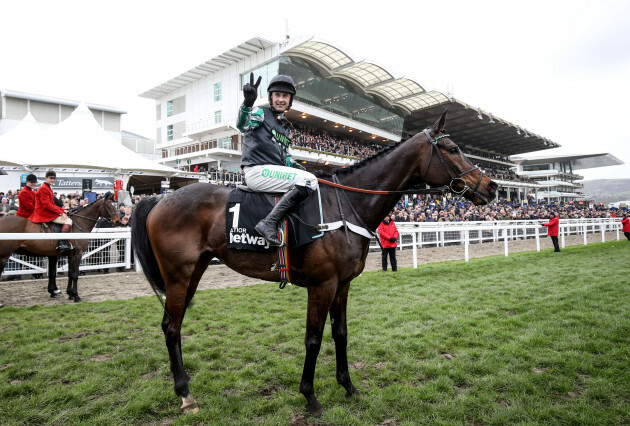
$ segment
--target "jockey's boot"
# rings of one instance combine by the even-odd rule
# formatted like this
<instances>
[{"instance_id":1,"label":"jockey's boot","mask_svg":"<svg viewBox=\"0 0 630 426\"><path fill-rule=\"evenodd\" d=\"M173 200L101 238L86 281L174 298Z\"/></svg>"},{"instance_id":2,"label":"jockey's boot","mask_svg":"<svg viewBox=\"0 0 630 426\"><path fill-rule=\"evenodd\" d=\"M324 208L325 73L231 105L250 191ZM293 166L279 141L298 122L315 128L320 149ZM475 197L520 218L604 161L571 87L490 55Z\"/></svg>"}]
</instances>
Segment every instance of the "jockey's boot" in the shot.
<instances>
[{"instance_id":1,"label":"jockey's boot","mask_svg":"<svg viewBox=\"0 0 630 426\"><path fill-rule=\"evenodd\" d=\"M67 240L59 240L56 248L60 255L61 255L65 254L74 249L73 245ZM61 233L66 233L71 231L71 225L67 224L64 224L61 229Z\"/></svg>"},{"instance_id":2,"label":"jockey's boot","mask_svg":"<svg viewBox=\"0 0 630 426\"><path fill-rule=\"evenodd\" d=\"M281 246L281 242L278 238L278 230L279 224L291 210L310 195L314 191L310 188L295 185L289 191L284 194L268 215L255 226L256 231L268 242L270 246Z\"/></svg>"}]
</instances>

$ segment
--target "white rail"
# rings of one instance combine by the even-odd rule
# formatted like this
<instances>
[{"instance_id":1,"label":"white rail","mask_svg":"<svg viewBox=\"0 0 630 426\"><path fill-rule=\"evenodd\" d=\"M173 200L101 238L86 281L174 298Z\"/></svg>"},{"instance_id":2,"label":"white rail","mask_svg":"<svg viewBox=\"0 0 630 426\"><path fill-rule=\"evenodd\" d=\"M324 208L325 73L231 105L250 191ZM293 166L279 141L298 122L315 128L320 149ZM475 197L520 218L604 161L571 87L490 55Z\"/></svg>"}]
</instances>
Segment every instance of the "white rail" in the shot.
<instances>
[{"instance_id":1,"label":"white rail","mask_svg":"<svg viewBox=\"0 0 630 426\"><path fill-rule=\"evenodd\" d=\"M443 247L447 245L464 245L464 259L469 262L469 245L503 241L505 257L509 255L509 242L515 240L536 239L536 250L540 252L540 238L547 236L547 229L541 225L547 220L529 220L525 221L460 222L396 222L400 234L398 246L400 250L412 248L413 252L413 266L417 269L417 250L424 246ZM601 232L602 242L605 242L605 232L616 232L616 240L620 239L621 224L618 219L578 219L560 220L559 229L560 243L563 248L565 247L565 237L569 235L583 235L585 246L587 243L587 234ZM379 250L378 242L373 238L369 249Z\"/></svg>"},{"instance_id":2,"label":"white rail","mask_svg":"<svg viewBox=\"0 0 630 426\"><path fill-rule=\"evenodd\" d=\"M67 239L72 240L85 239L89 240L88 249L83 254L80 266L80 271L115 268L120 267L131 268L132 254L130 228L98 228L89 233L0 233L0 240L48 240ZM9 275L43 274L48 271L47 258L19 255L12 255L9 260L2 275ZM60 257L57 272L68 272L68 267L65 258Z\"/></svg>"}]
</instances>

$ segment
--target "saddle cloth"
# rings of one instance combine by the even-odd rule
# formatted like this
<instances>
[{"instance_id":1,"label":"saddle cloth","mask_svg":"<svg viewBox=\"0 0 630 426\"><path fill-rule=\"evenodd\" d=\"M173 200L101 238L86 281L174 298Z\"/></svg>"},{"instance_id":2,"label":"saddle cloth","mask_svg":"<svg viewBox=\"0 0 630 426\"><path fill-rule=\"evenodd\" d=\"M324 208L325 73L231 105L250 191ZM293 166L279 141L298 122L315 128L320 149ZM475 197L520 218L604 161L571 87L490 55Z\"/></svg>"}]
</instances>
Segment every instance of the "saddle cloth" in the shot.
<instances>
[{"instance_id":1,"label":"saddle cloth","mask_svg":"<svg viewBox=\"0 0 630 426\"><path fill-rule=\"evenodd\" d=\"M274 194L254 192L237 188L231 192L226 209L226 239L228 249L240 249L258 251L265 251L276 250L278 247L270 247L264 239L254 228L257 223L269 214L272 209L276 199L280 198L283 194ZM287 216L288 230L288 239L284 242L290 247L297 247L308 244L316 238L323 236L323 232L317 229L322 222L321 204L318 191L312 194Z\"/></svg>"}]
</instances>

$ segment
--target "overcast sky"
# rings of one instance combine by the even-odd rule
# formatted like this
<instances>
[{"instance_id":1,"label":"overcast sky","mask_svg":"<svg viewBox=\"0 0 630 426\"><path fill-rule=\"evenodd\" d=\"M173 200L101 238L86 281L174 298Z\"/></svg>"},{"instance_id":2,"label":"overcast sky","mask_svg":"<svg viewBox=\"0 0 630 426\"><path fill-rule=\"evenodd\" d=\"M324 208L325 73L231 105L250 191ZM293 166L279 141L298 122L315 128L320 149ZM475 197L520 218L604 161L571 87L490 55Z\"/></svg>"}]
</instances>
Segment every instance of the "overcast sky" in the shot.
<instances>
[{"instance_id":1,"label":"overcast sky","mask_svg":"<svg viewBox=\"0 0 630 426\"><path fill-rule=\"evenodd\" d=\"M291 37L312 34L341 48L358 60L365 59L384 67L398 77L407 76L427 88L449 92L458 99L518 125L563 146L548 153L577 154L609 152L626 163L620 166L579 171L586 179L609 178L630 178L630 57L630 0L564 1L431 1L349 2L320 0L316 2L180 1L111 0L107 2L24 0L3 3L1 21L0 88L108 105L128 111L123 118L123 129L155 139L154 101L137 95L257 35L277 43L284 38L286 23Z\"/></svg>"}]
</instances>

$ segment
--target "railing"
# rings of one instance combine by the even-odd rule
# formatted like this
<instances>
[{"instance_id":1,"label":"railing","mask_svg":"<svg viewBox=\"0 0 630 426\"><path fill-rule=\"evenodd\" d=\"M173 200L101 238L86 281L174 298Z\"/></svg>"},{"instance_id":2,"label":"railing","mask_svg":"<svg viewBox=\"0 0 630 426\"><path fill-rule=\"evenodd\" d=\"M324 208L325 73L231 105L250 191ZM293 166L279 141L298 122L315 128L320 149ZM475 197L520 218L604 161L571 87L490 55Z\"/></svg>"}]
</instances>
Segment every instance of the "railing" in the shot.
<instances>
[{"instance_id":1,"label":"railing","mask_svg":"<svg viewBox=\"0 0 630 426\"><path fill-rule=\"evenodd\" d=\"M89 243L88 248L83 254L80 266L80 271L122 267L131 268L132 256L130 228L94 229L91 233L32 233L26 234L0 233L0 240L29 240L88 239ZM48 259L44 257L39 257L19 255L13 255L9 259L2 275L7 276L48 273ZM68 272L67 258L63 257L58 260L57 272Z\"/></svg>"},{"instance_id":2,"label":"railing","mask_svg":"<svg viewBox=\"0 0 630 426\"><path fill-rule=\"evenodd\" d=\"M417 269L417 250L423 247L443 247L449 245L464 245L464 260L469 261L469 244L495 243L503 241L505 257L509 255L509 241L528 239L536 239L536 249L540 252L540 238L546 236L546 229L540 225L547 221L535 220L523 221L461 222L396 222L400 234L398 245L399 249L413 249L413 266ZM18 234L20 240L32 239L56 240L61 238L74 239L89 239L89 246L82 259L80 266L80 271L120 267L130 268L132 257L130 228L121 228L105 229L101 228L89 233L46 233ZM602 242L605 242L605 232L616 232L616 240L620 239L621 224L618 219L561 219L559 228L560 244L565 248L565 237L571 235L583 235L584 246L587 244L587 234L601 233ZM10 258L2 276L11 275L39 274L47 272L47 259L15 255ZM16 234L0 233L0 240L16 240ZM66 258L62 258L57 270L61 272L67 272ZM369 249L380 250L376 239L372 239Z\"/></svg>"},{"instance_id":3,"label":"railing","mask_svg":"<svg viewBox=\"0 0 630 426\"><path fill-rule=\"evenodd\" d=\"M469 261L469 245L503 241L505 256L509 255L509 242L515 240L536 239L536 250L540 252L540 238L547 235L547 229L540 225L547 222L542 220L523 221L462 222L396 222L399 232L399 239L398 246L400 250L412 248L413 252L413 260L414 268L417 268L417 249L424 246L443 247L449 245L464 245L464 260ZM560 245L565 248L565 237L571 235L583 235L585 246L587 243L587 234L601 232L602 242L605 242L605 232L616 232L616 240L620 239L621 223L616 219L569 219L560 221L559 228ZM373 239L370 245L371 250L380 250L377 240Z\"/></svg>"},{"instance_id":4,"label":"railing","mask_svg":"<svg viewBox=\"0 0 630 426\"><path fill-rule=\"evenodd\" d=\"M208 178L211 183L222 184L242 184L243 175L238 173L222 172L208 172Z\"/></svg>"}]
</instances>

